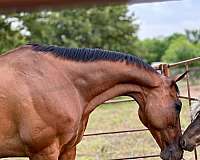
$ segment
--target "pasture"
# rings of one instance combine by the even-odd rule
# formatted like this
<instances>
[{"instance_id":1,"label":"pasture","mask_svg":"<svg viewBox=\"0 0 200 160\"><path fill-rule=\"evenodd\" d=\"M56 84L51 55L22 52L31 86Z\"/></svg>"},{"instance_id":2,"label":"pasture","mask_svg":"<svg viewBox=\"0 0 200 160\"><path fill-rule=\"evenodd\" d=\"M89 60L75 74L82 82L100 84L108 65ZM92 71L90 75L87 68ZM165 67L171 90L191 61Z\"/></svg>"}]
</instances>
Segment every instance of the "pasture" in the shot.
<instances>
[{"instance_id":1,"label":"pasture","mask_svg":"<svg viewBox=\"0 0 200 160\"><path fill-rule=\"evenodd\" d=\"M106 135L90 137L84 137L82 141L78 146L78 153L76 160L107 160L113 158L117 158L135 156L148 155L155 154L159 154L160 150L155 141L147 130L144 132L130 133L110 135ZM86 132L87 133L93 133L102 132L123 130L130 129L136 129L144 128L138 117L137 113L138 107L135 102L124 102L126 103L108 104L104 104L100 106L91 114ZM190 121L189 114L189 110L188 101L183 100L183 105L181 113L181 120L182 128L186 128ZM184 156L186 160L192 160L194 159L193 155L195 154L189 152L185 152ZM25 160L27 159L21 158L7 158L6 160ZM185 89L181 83L181 90L185 92ZM158 160L161 158L149 158L154 160ZM199 85L192 87L196 88L200 86ZM198 154L200 157L200 151Z\"/></svg>"},{"instance_id":2,"label":"pasture","mask_svg":"<svg viewBox=\"0 0 200 160\"><path fill-rule=\"evenodd\" d=\"M136 133L132 133L102 136L89 137L85 137L82 142L78 146L78 155L77 160L95 160L104 159L125 157L134 156L148 155L155 154L160 152L158 147L156 143L152 137L149 132L140 132ZM86 132L88 133L108 131L114 131L132 128L143 128L143 126L139 120L137 113L138 105L134 102L129 102L127 103L111 105L102 105L91 115L88 127ZM190 121L189 116L189 109L187 101L183 101L183 108L181 114L181 120L182 128L185 128ZM185 152L185 160L193 160L193 153ZM149 158L157 160L161 158Z\"/></svg>"},{"instance_id":3,"label":"pasture","mask_svg":"<svg viewBox=\"0 0 200 160\"><path fill-rule=\"evenodd\" d=\"M82 142L78 146L78 160L93 160L117 158L136 156L149 155L159 154L160 150L155 141L151 135L148 131L143 131L143 132L119 134L102 136L87 137L83 138ZM127 103L109 104L105 104L98 107L91 115L86 133L90 133L112 131L125 130L130 128L135 129L140 129L144 128L138 117L137 113L138 107L136 102L125 102ZM182 100L183 104L181 114L181 121L182 129L186 128L190 121L190 109L187 100ZM200 95L199 91L200 87L198 80L191 86L191 97L199 97ZM185 82L181 82L177 85L179 85L181 95L187 96L187 90ZM185 160L194 160L194 153L185 151L184 156ZM200 149L197 148L198 153L198 157L200 157ZM148 158L157 160L161 158Z\"/></svg>"}]
</instances>

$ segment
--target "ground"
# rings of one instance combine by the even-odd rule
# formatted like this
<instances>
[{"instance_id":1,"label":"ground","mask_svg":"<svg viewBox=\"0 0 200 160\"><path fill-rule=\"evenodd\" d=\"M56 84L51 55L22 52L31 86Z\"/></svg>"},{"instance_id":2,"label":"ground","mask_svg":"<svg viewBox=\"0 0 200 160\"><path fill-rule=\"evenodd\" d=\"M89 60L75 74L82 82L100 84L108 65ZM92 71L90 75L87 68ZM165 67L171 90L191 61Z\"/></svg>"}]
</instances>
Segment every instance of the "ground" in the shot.
<instances>
[{"instance_id":1,"label":"ground","mask_svg":"<svg viewBox=\"0 0 200 160\"><path fill-rule=\"evenodd\" d=\"M85 137L82 142L78 146L78 160L99 160L112 158L116 158L136 156L144 155L159 154L160 150L152 137L149 132L140 132L136 133L133 133L103 136L89 137ZM98 108L92 115L89 122L89 125L86 132L88 133L110 131L114 131L133 128L144 128L138 118L137 113L137 104L129 102L131 103L117 104L114 106L108 105L104 105ZM181 114L181 118L182 128L186 128L190 121L189 116L189 109L187 101L183 101L183 109ZM188 153L188 151L185 155L185 160L194 160L193 153ZM157 160L161 158L149 158Z\"/></svg>"},{"instance_id":2,"label":"ground","mask_svg":"<svg viewBox=\"0 0 200 160\"><path fill-rule=\"evenodd\" d=\"M196 85L198 84L194 85L193 85L190 87L191 91L191 97L199 98L200 100L200 85ZM187 88L185 87L181 89L181 91L182 95L187 96Z\"/></svg>"},{"instance_id":3,"label":"ground","mask_svg":"<svg viewBox=\"0 0 200 160\"><path fill-rule=\"evenodd\" d=\"M144 155L159 154L160 150L152 137L149 132L140 132L136 133L132 133L102 136L89 137L85 137L82 142L78 146L78 155L77 160L97 160L102 159L117 158L137 156ZM130 103L124 103L112 105L103 105L96 109L91 115L88 127L86 131L88 133L112 131L123 130L129 129L144 128L139 119L137 115L137 111L138 107L136 103L128 102ZM189 125L190 121L188 101L183 99L183 108L181 114L181 123L183 129ZM200 85L196 83L191 85L191 97L200 97ZM179 83L181 95L187 96L187 90L186 83ZM194 160L193 153L185 152L184 156L186 160ZM161 158L149 158L157 160ZM200 158L200 151L199 156Z\"/></svg>"}]
</instances>

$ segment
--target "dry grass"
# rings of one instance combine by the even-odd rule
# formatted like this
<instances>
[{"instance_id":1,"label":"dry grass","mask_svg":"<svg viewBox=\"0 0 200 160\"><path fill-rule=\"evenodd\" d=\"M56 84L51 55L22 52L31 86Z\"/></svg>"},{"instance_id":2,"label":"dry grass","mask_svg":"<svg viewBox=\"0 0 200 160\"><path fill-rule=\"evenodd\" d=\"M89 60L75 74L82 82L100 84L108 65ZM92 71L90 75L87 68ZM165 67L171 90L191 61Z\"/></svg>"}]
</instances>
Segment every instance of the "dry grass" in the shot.
<instances>
[{"instance_id":1,"label":"dry grass","mask_svg":"<svg viewBox=\"0 0 200 160\"><path fill-rule=\"evenodd\" d=\"M149 132L139 132L137 133L121 134L115 135L111 135L91 137L87 137L83 138L82 142L78 146L78 155L77 160L93 160L114 158L127 157L142 155L159 154L160 150L152 137ZM89 124L86 132L89 133L97 132L114 131L133 128L143 128L143 126L139 120L137 115L137 111L138 107L135 103L128 103L119 104L111 105L103 105L101 106L93 112L90 118ZM182 128L186 128L189 123L189 108L186 101L184 101L184 106L181 114L181 118ZM193 154L188 152L185 156L185 160L193 160ZM157 160L161 158L149 158Z\"/></svg>"}]
</instances>

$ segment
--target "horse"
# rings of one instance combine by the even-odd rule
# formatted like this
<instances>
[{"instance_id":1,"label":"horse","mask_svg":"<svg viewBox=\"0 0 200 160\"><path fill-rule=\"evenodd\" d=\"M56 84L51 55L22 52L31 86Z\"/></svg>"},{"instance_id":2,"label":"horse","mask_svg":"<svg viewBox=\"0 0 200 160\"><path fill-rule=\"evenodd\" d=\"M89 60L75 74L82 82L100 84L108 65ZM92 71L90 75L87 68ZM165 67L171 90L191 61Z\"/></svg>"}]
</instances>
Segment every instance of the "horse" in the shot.
<instances>
[{"instance_id":1,"label":"horse","mask_svg":"<svg viewBox=\"0 0 200 160\"><path fill-rule=\"evenodd\" d=\"M189 151L193 151L195 147L198 147L196 146L200 145L200 100L196 102L192 105L192 112L191 110L192 116L192 123L188 126L183 135L180 141L181 147L185 150Z\"/></svg>"},{"instance_id":2,"label":"horse","mask_svg":"<svg viewBox=\"0 0 200 160\"><path fill-rule=\"evenodd\" d=\"M182 134L181 132L179 114L181 110L181 102L178 97L178 89L176 82L183 78L185 74L171 78L165 76L160 74L153 68L138 57L124 53L99 49L81 48L68 48L50 45L38 44L33 43L20 46L0 56L0 122L0 157L28 157L32 160L74 160L76 156L76 146L81 140L84 134L86 128L90 113L101 104L107 100L117 96L129 96L136 100L139 105L138 113L141 121L148 128L161 149L161 158L164 160L181 160L183 152L179 145L179 141Z\"/></svg>"}]
</instances>

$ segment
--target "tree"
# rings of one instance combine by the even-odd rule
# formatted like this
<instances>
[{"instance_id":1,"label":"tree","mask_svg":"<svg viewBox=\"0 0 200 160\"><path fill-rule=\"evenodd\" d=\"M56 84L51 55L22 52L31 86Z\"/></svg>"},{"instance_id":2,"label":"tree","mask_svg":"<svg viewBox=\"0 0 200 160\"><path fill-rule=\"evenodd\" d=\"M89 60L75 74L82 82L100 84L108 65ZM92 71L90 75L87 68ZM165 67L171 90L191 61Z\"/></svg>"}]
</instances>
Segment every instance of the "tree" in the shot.
<instances>
[{"instance_id":1,"label":"tree","mask_svg":"<svg viewBox=\"0 0 200 160\"><path fill-rule=\"evenodd\" d=\"M180 38L185 38L187 37L183 34L179 33L173 33L173 34L169 36L168 35L165 39L166 44L167 42L168 48L170 44L174 41Z\"/></svg>"},{"instance_id":2,"label":"tree","mask_svg":"<svg viewBox=\"0 0 200 160\"><path fill-rule=\"evenodd\" d=\"M162 58L163 61L168 62L176 62L192 58L199 56L200 56L200 48L196 47L195 45L191 43L184 37L180 37L180 38L173 40L166 51L164 56Z\"/></svg>"},{"instance_id":3,"label":"tree","mask_svg":"<svg viewBox=\"0 0 200 160\"><path fill-rule=\"evenodd\" d=\"M155 38L151 39L146 39L142 41L138 42L138 52L137 54L144 58L146 61L150 63L155 62L160 62L161 60L161 58L165 52L166 48L167 50L168 44L167 45L166 40L163 38Z\"/></svg>"},{"instance_id":4,"label":"tree","mask_svg":"<svg viewBox=\"0 0 200 160\"><path fill-rule=\"evenodd\" d=\"M16 48L15 47L24 43L25 43L25 39L20 33L18 29L19 28L12 29L11 24L14 22L10 19L9 21L5 15L1 15L0 18L0 53L2 53L12 48Z\"/></svg>"},{"instance_id":5,"label":"tree","mask_svg":"<svg viewBox=\"0 0 200 160\"><path fill-rule=\"evenodd\" d=\"M190 42L194 44L198 44L200 41L200 29L198 30L199 29L193 30L187 30L186 28L185 33L187 38Z\"/></svg>"},{"instance_id":6,"label":"tree","mask_svg":"<svg viewBox=\"0 0 200 160\"><path fill-rule=\"evenodd\" d=\"M87 8L83 9L72 9L60 11L45 11L33 13L21 13L7 16L6 19L13 18L13 17L23 24L23 27L15 32L21 36L12 43L19 42L21 43L21 37L23 37L25 40L25 42L32 42L50 44L69 47L79 47L96 48L100 48L120 51L133 53L135 49L135 42L137 38L136 32L137 34L138 25L134 24L134 16L127 16L127 6L114 6L110 7ZM18 44L12 45L5 49L13 48ZM5 31L10 34L10 30ZM25 35L21 33L22 29ZM0 43L4 44L3 40ZM7 41L7 39L4 40Z\"/></svg>"}]
</instances>

